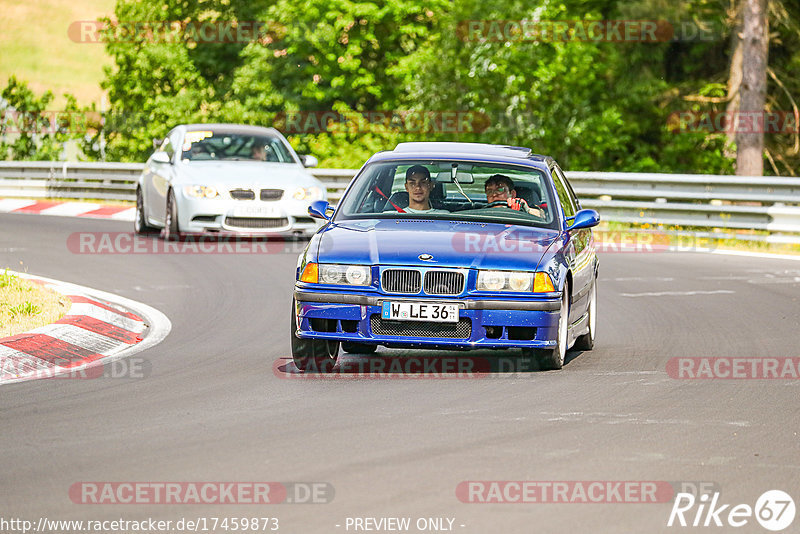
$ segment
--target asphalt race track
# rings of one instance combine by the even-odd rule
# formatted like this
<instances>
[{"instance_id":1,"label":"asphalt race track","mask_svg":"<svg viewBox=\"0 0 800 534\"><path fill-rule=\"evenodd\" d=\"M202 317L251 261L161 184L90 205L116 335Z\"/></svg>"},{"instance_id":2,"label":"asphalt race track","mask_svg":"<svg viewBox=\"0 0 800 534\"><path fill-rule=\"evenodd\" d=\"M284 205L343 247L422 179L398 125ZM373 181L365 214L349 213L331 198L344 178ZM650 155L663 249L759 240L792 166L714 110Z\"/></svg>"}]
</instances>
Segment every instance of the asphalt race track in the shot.
<instances>
[{"instance_id":1,"label":"asphalt race track","mask_svg":"<svg viewBox=\"0 0 800 534\"><path fill-rule=\"evenodd\" d=\"M763 492L777 488L798 497L800 485L800 380L675 380L666 374L667 361L674 357L800 357L800 261L692 253L601 253L597 346L593 352L571 353L563 371L503 374L467 379L281 379L273 371L289 363L289 314L297 253L291 250L267 254L76 254L67 249L68 236L77 232L131 232L131 223L16 214L0 215L0 266L85 285L143 302L160 310L172 320L172 332L161 344L137 355L150 362L148 377L38 381L0 386L0 506L6 519L171 519L208 517L278 517L281 533L348 533L347 517L454 518L453 530L464 533L730 531L718 528L666 528L671 503L558 503L488 504L460 502L455 490L461 481L653 481L714 482L724 503L753 505ZM331 503L255 505L75 504L69 497L70 486L81 481L134 482L272 481L330 483L336 492ZM738 532L765 532L753 519Z\"/></svg>"}]
</instances>

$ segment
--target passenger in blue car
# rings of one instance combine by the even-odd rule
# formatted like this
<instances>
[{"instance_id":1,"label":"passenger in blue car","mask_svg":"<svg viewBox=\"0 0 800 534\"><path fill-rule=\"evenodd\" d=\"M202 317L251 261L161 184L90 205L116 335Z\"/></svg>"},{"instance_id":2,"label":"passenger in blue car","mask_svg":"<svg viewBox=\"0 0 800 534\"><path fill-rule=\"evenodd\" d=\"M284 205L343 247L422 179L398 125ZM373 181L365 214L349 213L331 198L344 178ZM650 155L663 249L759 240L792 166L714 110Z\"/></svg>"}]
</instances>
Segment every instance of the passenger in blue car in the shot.
<instances>
[{"instance_id":1,"label":"passenger in blue car","mask_svg":"<svg viewBox=\"0 0 800 534\"><path fill-rule=\"evenodd\" d=\"M495 207L503 208L507 207L519 211L524 211L532 215L542 218L546 217L544 211L538 207L530 207L524 198L517 197L517 192L511 179L507 176L499 174L494 174L485 183L485 190L488 204L498 203ZM505 204L499 204L499 202L505 202Z\"/></svg>"},{"instance_id":2,"label":"passenger in blue car","mask_svg":"<svg viewBox=\"0 0 800 534\"><path fill-rule=\"evenodd\" d=\"M434 185L431 179L430 172L427 168L421 165L415 165L406 170L406 175L405 188L408 193L408 207L402 211L409 213L426 213L430 214L439 213L449 213L447 210L435 209L431 206L430 197Z\"/></svg>"}]
</instances>

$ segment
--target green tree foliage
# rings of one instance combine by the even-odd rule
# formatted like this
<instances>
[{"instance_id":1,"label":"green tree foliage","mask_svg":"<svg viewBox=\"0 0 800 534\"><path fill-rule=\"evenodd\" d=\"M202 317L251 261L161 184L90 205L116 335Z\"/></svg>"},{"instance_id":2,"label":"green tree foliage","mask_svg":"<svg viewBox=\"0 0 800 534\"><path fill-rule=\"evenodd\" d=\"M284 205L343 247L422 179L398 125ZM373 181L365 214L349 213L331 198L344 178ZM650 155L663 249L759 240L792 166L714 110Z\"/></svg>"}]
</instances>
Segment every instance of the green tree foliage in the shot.
<instances>
[{"instance_id":1,"label":"green tree foliage","mask_svg":"<svg viewBox=\"0 0 800 534\"><path fill-rule=\"evenodd\" d=\"M49 91L38 97L25 83L12 76L0 95L1 106L0 111L0 159L23 160L46 160L53 161L61 159L65 142L72 140L81 140L89 127L87 110L80 108L72 95L65 94L66 104L63 109L56 112L48 107L55 96Z\"/></svg>"},{"instance_id":2,"label":"green tree foliage","mask_svg":"<svg viewBox=\"0 0 800 534\"><path fill-rule=\"evenodd\" d=\"M166 4L152 0L118 0L114 19L120 21L245 22L261 21L266 29L253 38L209 43L185 30L178 39L153 39L145 33L119 40L110 28L107 49L114 61L104 80L112 108L105 118L108 160L141 161L151 152L153 137L162 137L174 124L190 122L239 122L276 127L285 132L298 152L316 154L323 166L357 167L371 154L406 140L452 140L523 145L556 157L566 168L578 170L733 173L735 149L725 131L675 129L680 113L724 112L732 100L729 84L737 21L735 8L740 0L432 0L422 3L415 0L226 0L187 0ZM769 0L771 34L767 107L776 110L796 110L800 85L800 6L788 0ZM473 32L483 22L526 21L659 20L658 42L627 40L596 41L578 35L566 40L545 36L534 40L512 33ZM768 172L793 173L800 161L800 143L796 132L767 136ZM446 111L470 115L466 128L443 127L441 117ZM438 115L431 127L411 128L407 113ZM387 120L364 120L362 114L385 111ZM336 112L341 120L325 121L325 112Z\"/></svg>"}]
</instances>

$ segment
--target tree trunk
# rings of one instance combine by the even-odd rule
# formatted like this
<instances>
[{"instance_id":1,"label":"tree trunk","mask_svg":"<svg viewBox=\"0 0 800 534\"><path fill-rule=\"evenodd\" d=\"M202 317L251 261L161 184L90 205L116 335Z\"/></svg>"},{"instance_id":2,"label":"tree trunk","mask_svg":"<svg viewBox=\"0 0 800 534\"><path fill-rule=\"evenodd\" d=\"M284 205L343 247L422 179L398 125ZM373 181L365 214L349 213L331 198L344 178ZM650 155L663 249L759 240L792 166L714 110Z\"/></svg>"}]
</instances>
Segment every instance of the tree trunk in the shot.
<instances>
[{"instance_id":1,"label":"tree trunk","mask_svg":"<svg viewBox=\"0 0 800 534\"><path fill-rule=\"evenodd\" d=\"M763 176L764 120L764 109L766 89L768 41L767 24L767 0L743 0L742 81L740 89L740 99L739 114L733 125L737 133L737 175L754 176Z\"/></svg>"},{"instance_id":2,"label":"tree trunk","mask_svg":"<svg viewBox=\"0 0 800 534\"><path fill-rule=\"evenodd\" d=\"M736 117L740 104L740 91L742 79L742 21L743 1L736 4L732 4L732 10L728 14L728 18L732 23L733 29L731 33L730 54L731 57L727 90L728 103L726 107L726 117L730 118ZM726 129L728 141L725 148L725 155L730 158L736 158L734 150L736 143L736 134L734 130L727 125Z\"/></svg>"}]
</instances>

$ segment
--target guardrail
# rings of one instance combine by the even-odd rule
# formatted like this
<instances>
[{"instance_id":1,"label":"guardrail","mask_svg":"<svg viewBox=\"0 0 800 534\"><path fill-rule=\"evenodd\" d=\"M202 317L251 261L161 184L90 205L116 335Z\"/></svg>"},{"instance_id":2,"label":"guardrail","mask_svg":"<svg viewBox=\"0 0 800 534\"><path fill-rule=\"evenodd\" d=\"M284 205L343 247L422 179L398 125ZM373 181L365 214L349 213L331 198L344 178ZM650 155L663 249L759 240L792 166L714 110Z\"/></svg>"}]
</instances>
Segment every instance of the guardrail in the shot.
<instances>
[{"instance_id":1,"label":"guardrail","mask_svg":"<svg viewBox=\"0 0 800 534\"><path fill-rule=\"evenodd\" d=\"M584 207L597 209L604 220L626 223L676 226L708 229L707 235L783 243L800 243L800 177L750 177L703 175L678 175L647 173L576 172L566 173ZM135 183L144 166L140 163L30 162L0 162L0 197L35 198L55 198L133 201L135 197ZM331 202L336 203L357 171L344 169L309 169L312 173L326 185ZM740 230L755 230L761 233L744 233Z\"/></svg>"}]
</instances>

